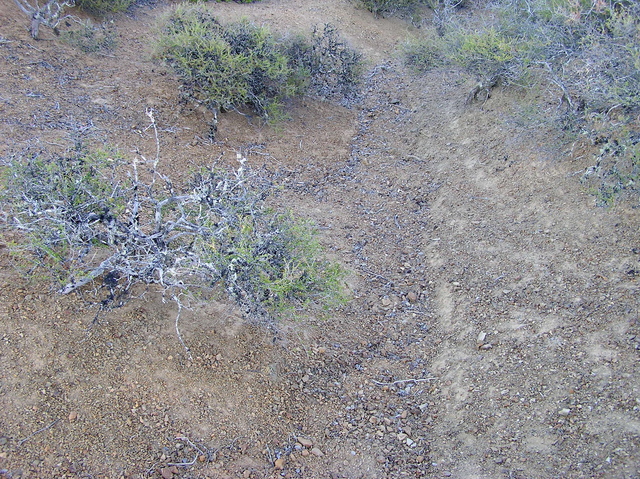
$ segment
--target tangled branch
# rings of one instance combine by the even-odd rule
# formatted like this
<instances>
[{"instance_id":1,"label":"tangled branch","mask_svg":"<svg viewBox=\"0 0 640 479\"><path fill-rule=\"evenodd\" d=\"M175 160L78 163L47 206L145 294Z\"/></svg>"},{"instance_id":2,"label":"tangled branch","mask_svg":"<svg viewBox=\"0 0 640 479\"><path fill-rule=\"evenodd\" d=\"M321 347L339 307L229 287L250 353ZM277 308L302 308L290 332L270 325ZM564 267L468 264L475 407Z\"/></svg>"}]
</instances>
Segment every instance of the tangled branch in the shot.
<instances>
[{"instance_id":1,"label":"tangled branch","mask_svg":"<svg viewBox=\"0 0 640 479\"><path fill-rule=\"evenodd\" d=\"M239 167L230 171L213 166L197 172L186 186L178 187L157 169L159 159L137 158L128 166L122 158L103 152L90 153L79 148L66 156L14 158L7 167L4 204L9 224L24 234L23 257L32 258L38 269L48 271L51 278L58 281L60 294L75 293L91 283L108 292L103 304L123 297L137 284L158 284L165 298L173 298L180 312L186 304L181 298L190 296L194 291L220 286L242 307L250 320L273 326L276 314L283 309L308 304L331 306L340 302L343 270L324 259L311 226L296 220L288 213L277 212L267 207L265 201L273 189L270 181L248 167L246 158L238 154ZM149 115L155 130L153 115Z\"/></svg>"},{"instance_id":2,"label":"tangled branch","mask_svg":"<svg viewBox=\"0 0 640 479\"><path fill-rule=\"evenodd\" d=\"M61 1L55 0L48 0L44 5L40 6L38 0L33 6L28 0L14 0L17 6L26 14L31 18L30 32L32 37L37 40L39 32L39 28L41 24L51 28L57 35L57 27L61 19L66 18L63 16L64 8L75 6L75 0L65 0Z\"/></svg>"}]
</instances>

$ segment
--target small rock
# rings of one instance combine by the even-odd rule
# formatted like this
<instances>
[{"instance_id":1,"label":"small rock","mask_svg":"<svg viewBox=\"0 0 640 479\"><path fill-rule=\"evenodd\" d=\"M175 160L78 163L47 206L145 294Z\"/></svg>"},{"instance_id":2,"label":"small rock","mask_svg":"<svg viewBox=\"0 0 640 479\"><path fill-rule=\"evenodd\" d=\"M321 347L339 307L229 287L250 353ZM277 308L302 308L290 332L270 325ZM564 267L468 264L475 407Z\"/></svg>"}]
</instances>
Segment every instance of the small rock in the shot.
<instances>
[{"instance_id":1,"label":"small rock","mask_svg":"<svg viewBox=\"0 0 640 479\"><path fill-rule=\"evenodd\" d=\"M303 437L297 437L297 441L303 446L307 448L311 448L313 446L313 442L311 439Z\"/></svg>"},{"instance_id":2,"label":"small rock","mask_svg":"<svg viewBox=\"0 0 640 479\"><path fill-rule=\"evenodd\" d=\"M482 347L485 343L486 336L487 336L486 332L481 332L478 334L477 341L478 348Z\"/></svg>"},{"instance_id":3,"label":"small rock","mask_svg":"<svg viewBox=\"0 0 640 479\"><path fill-rule=\"evenodd\" d=\"M274 466L276 469L280 470L284 468L285 460L285 459L286 458L283 457L279 458L275 461Z\"/></svg>"},{"instance_id":4,"label":"small rock","mask_svg":"<svg viewBox=\"0 0 640 479\"><path fill-rule=\"evenodd\" d=\"M571 410L568 408L563 408L557 413L561 416L568 416L570 414Z\"/></svg>"},{"instance_id":5,"label":"small rock","mask_svg":"<svg viewBox=\"0 0 640 479\"><path fill-rule=\"evenodd\" d=\"M315 456L317 457L321 457L325 455L324 454L319 448L315 447L313 447L310 452Z\"/></svg>"},{"instance_id":6,"label":"small rock","mask_svg":"<svg viewBox=\"0 0 640 479\"><path fill-rule=\"evenodd\" d=\"M493 345L490 343L486 343L488 344L484 344L479 348L482 350L489 350L493 348Z\"/></svg>"},{"instance_id":7,"label":"small rock","mask_svg":"<svg viewBox=\"0 0 640 479\"><path fill-rule=\"evenodd\" d=\"M447 471L444 471L443 474L444 477L450 477L452 475L451 472Z\"/></svg>"},{"instance_id":8,"label":"small rock","mask_svg":"<svg viewBox=\"0 0 640 479\"><path fill-rule=\"evenodd\" d=\"M406 445L410 447L415 447L416 443L411 438L407 438L405 441Z\"/></svg>"},{"instance_id":9,"label":"small rock","mask_svg":"<svg viewBox=\"0 0 640 479\"><path fill-rule=\"evenodd\" d=\"M397 437L399 441L403 441L408 438L408 435L404 433L399 433L398 432Z\"/></svg>"},{"instance_id":10,"label":"small rock","mask_svg":"<svg viewBox=\"0 0 640 479\"><path fill-rule=\"evenodd\" d=\"M205 462L207 458L205 455L199 455L198 457L198 461L201 462Z\"/></svg>"},{"instance_id":11,"label":"small rock","mask_svg":"<svg viewBox=\"0 0 640 479\"><path fill-rule=\"evenodd\" d=\"M78 413L76 411L72 411L71 413L70 411L68 418L70 422L74 422L77 418L78 417Z\"/></svg>"},{"instance_id":12,"label":"small rock","mask_svg":"<svg viewBox=\"0 0 640 479\"><path fill-rule=\"evenodd\" d=\"M173 477L173 473L170 468L161 468L160 471L160 473L163 479L172 479Z\"/></svg>"},{"instance_id":13,"label":"small rock","mask_svg":"<svg viewBox=\"0 0 640 479\"><path fill-rule=\"evenodd\" d=\"M384 464L386 462L386 458L383 456L378 456L377 458L376 456L376 461L381 464Z\"/></svg>"},{"instance_id":14,"label":"small rock","mask_svg":"<svg viewBox=\"0 0 640 479\"><path fill-rule=\"evenodd\" d=\"M318 351L319 354L325 354L327 350L326 347L319 347L317 351Z\"/></svg>"},{"instance_id":15,"label":"small rock","mask_svg":"<svg viewBox=\"0 0 640 479\"><path fill-rule=\"evenodd\" d=\"M8 438L4 436L3 436L1 437L0 438L0 446L6 445L8 442Z\"/></svg>"},{"instance_id":16,"label":"small rock","mask_svg":"<svg viewBox=\"0 0 640 479\"><path fill-rule=\"evenodd\" d=\"M409 302L414 303L418 300L418 297L416 293L412 291L407 294L407 298Z\"/></svg>"},{"instance_id":17,"label":"small rock","mask_svg":"<svg viewBox=\"0 0 640 479\"><path fill-rule=\"evenodd\" d=\"M494 462L497 464L503 464L505 460L503 457L499 457L494 460Z\"/></svg>"},{"instance_id":18,"label":"small rock","mask_svg":"<svg viewBox=\"0 0 640 479\"><path fill-rule=\"evenodd\" d=\"M307 449L303 449L301 453L302 456L305 457L309 456L309 451Z\"/></svg>"}]
</instances>

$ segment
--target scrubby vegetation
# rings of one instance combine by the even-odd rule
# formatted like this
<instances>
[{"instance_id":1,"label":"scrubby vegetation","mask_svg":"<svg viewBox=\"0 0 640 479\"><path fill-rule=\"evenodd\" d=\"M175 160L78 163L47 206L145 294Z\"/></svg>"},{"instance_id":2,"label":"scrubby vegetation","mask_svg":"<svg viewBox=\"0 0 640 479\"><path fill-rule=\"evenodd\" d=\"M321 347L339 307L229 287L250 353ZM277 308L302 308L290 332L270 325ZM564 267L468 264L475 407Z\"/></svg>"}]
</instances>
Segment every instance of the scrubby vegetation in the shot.
<instances>
[{"instance_id":1,"label":"scrubby vegetation","mask_svg":"<svg viewBox=\"0 0 640 479\"><path fill-rule=\"evenodd\" d=\"M110 51L116 47L117 41L117 36L115 30L112 25L106 23L95 25L90 20L81 23L75 28L69 29L62 34L62 38L71 45L86 53L94 53Z\"/></svg>"},{"instance_id":2,"label":"scrubby vegetation","mask_svg":"<svg viewBox=\"0 0 640 479\"><path fill-rule=\"evenodd\" d=\"M343 268L325 258L312 225L295 219L291 214L268 207L266 200L274 190L265 176L249 169L245 159L239 156L240 165L234 172L212 166L197 172L186 186L180 188L157 170L158 160L135 159L131 168L119 156L106 152L92 152L79 148L63 156L27 155L12 158L4 168L2 205L10 226L25 235L25 240L13 249L29 267L29 272L53 280L61 294L93 290L105 308L120 303L137 284L158 284L164 295L183 307L186 298L199 291L224 291L245 309L248 319L271 326L282 312L311 307L329 308L343 302Z\"/></svg>"},{"instance_id":3,"label":"scrubby vegetation","mask_svg":"<svg viewBox=\"0 0 640 479\"><path fill-rule=\"evenodd\" d=\"M382 16L403 13L412 12L421 5L426 5L429 0L355 0L357 4L362 6L377 16Z\"/></svg>"},{"instance_id":4,"label":"scrubby vegetation","mask_svg":"<svg viewBox=\"0 0 640 479\"><path fill-rule=\"evenodd\" d=\"M335 29L328 26L320 33L316 31L311 41L299 36L290 41L277 36L264 27L260 27L246 21L222 25L205 6L178 6L162 22L156 48L158 58L170 65L183 82L185 99L207 106L217 117L217 112L235 109L248 105L267 121L276 122L286 117L285 104L289 99L303 94L311 89L317 93L330 96L338 93L347 98L352 97L359 81L360 56L347 47L339 38Z\"/></svg>"},{"instance_id":5,"label":"scrubby vegetation","mask_svg":"<svg viewBox=\"0 0 640 479\"><path fill-rule=\"evenodd\" d=\"M83 10L96 15L104 15L108 13L114 13L126 11L131 6L136 3L136 0L75 0L76 6Z\"/></svg>"},{"instance_id":6,"label":"scrubby vegetation","mask_svg":"<svg viewBox=\"0 0 640 479\"><path fill-rule=\"evenodd\" d=\"M408 41L403 49L407 63L419 71L446 66L461 68L476 79L476 85L469 93L468 101L485 101L497 85L511 86L537 92L536 96L556 105L552 113L541 113L566 131L585 132L594 139L606 137L616 144L631 141L619 134L619 125L630 125L640 112L640 6L637 2L592 0L502 0L490 5L489 15L482 17L474 15L454 15L449 10L446 23L438 14L434 15L434 26L423 35ZM615 147L628 161L627 152L635 150L630 143L621 150Z\"/></svg>"}]
</instances>

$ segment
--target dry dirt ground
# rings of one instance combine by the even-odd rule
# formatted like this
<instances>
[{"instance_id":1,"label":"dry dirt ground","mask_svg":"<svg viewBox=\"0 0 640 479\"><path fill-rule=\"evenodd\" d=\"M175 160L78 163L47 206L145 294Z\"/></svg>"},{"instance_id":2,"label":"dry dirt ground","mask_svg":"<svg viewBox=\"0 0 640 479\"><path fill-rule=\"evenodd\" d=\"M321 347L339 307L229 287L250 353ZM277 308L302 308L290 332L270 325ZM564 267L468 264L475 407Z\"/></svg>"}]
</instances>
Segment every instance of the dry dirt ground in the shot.
<instances>
[{"instance_id":1,"label":"dry dirt ground","mask_svg":"<svg viewBox=\"0 0 640 479\"><path fill-rule=\"evenodd\" d=\"M210 4L222 20L246 16L277 31L308 31L311 25L332 22L369 61L360 105L350 109L309 98L291 105L292 119L274 130L234 113L222 116L216 143L208 140L203 114L180 103L177 79L152 60L149 44L155 20L167 4L146 5L112 21L118 44L112 51L84 54L44 29L38 43L28 37L26 19L11 0L0 0L0 155L68 148L79 139L93 145L111 145L130 158L155 152L145 110L153 107L161 132L161 157L165 170L182 179L192 167L233 159L241 149L253 165L281 171L284 189L278 201L319 224L327 251L352 271L348 279L352 300L326 319L309 318L283 326L283 340L274 343L270 331L248 324L229 302L208 302L183 315L181 332L194 357L189 361L174 331L175 307L153 290L93 322L97 310L78 297L57 297L47 284L22 278L5 244L0 251L0 478L325 478L640 478L640 433L639 214L623 204L611 209L598 209L579 183L580 173L593 162L593 150L582 140L559 149L552 133L510 121L518 92L498 91L483 105L464 106L470 80L450 70L417 77L402 69L394 49L414 27L398 19L375 19L346 0L266 0L253 4Z\"/></svg>"}]
</instances>

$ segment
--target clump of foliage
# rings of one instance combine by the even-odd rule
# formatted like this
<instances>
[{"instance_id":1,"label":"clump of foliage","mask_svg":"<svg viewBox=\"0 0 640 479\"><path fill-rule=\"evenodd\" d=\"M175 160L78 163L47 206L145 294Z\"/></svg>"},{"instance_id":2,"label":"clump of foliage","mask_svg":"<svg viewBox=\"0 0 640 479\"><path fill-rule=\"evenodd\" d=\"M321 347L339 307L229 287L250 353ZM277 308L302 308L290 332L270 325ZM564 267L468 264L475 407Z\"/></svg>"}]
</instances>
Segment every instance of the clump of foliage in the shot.
<instances>
[{"instance_id":1,"label":"clump of foliage","mask_svg":"<svg viewBox=\"0 0 640 479\"><path fill-rule=\"evenodd\" d=\"M75 0L75 5L86 12L96 15L104 15L110 13L114 13L123 12L136 3L136 0Z\"/></svg>"},{"instance_id":2,"label":"clump of foliage","mask_svg":"<svg viewBox=\"0 0 640 479\"><path fill-rule=\"evenodd\" d=\"M359 57L338 40L334 29L325 29L324 35L316 35L310 44L298 41L295 47L273 34L265 27L259 27L247 21L223 25L204 7L178 6L163 20L156 48L157 56L173 68L182 80L185 98L204 105L214 112L236 109L248 104L266 121L277 121L285 117L284 104L290 98L304 94L312 84L322 91L318 84L330 84L334 89L340 81L344 92L356 86ZM328 41L324 50L320 43Z\"/></svg>"},{"instance_id":3,"label":"clump of foliage","mask_svg":"<svg viewBox=\"0 0 640 479\"><path fill-rule=\"evenodd\" d=\"M401 13L411 13L419 6L428 4L430 0L357 0L357 3L361 5L372 13L377 16L383 16Z\"/></svg>"},{"instance_id":4,"label":"clump of foliage","mask_svg":"<svg viewBox=\"0 0 640 479\"><path fill-rule=\"evenodd\" d=\"M349 104L356 101L363 71L361 54L350 48L340 37L335 27L327 23L322 29L314 27L310 40L301 35L295 37L285 42L285 52L291 68L296 73L297 81L304 83L306 88L316 95Z\"/></svg>"},{"instance_id":5,"label":"clump of foliage","mask_svg":"<svg viewBox=\"0 0 640 479\"><path fill-rule=\"evenodd\" d=\"M609 133L603 125L614 118L618 124L630 126L640 112L640 3L622 0L498 0L488 6L492 14L485 17L452 15L450 10L446 22L442 22L434 15L435 27L422 37L411 39L404 47L406 62L416 69L424 71L445 65L458 67L474 76L477 82L468 97L468 101L486 100L497 85L514 86L537 92L537 97L555 96L555 107L552 114L546 113L547 121L552 120L564 131L594 132L593 136L608 136L621 144L629 144L623 136ZM620 171L634 164L633 148L622 148L613 157L621 160Z\"/></svg>"},{"instance_id":6,"label":"clump of foliage","mask_svg":"<svg viewBox=\"0 0 640 479\"><path fill-rule=\"evenodd\" d=\"M158 56L172 67L179 75L185 88L185 95L191 100L205 105L214 111L235 109L249 103L261 116L269 119L282 117L281 105L283 101L299 92L299 85L294 79L286 57L279 49L275 39L266 27L258 27L245 21L224 26L206 9L197 7L178 7L165 20L157 46Z\"/></svg>"},{"instance_id":7,"label":"clump of foliage","mask_svg":"<svg viewBox=\"0 0 640 479\"><path fill-rule=\"evenodd\" d=\"M213 167L200 170L186 186L179 188L157 170L158 160L136 159L129 168L122 158L103 152L88 152L80 148L61 156L36 155L14 158L5 166L3 181L3 209L10 226L24 235L23 257L32 259L34 271L43 271L58 284L57 290L63 294L94 288L103 292L103 305L123 298L136 284L155 284L181 307L184 297L197 291L221 289L244 308L249 320L273 326L281 311L315 306L334 307L343 301L343 268L325 258L312 225L295 219L291 214L269 208L265 202L274 189L265 177L247 167L245 158L239 157L240 167L231 171Z\"/></svg>"},{"instance_id":8,"label":"clump of foliage","mask_svg":"<svg viewBox=\"0 0 640 479\"><path fill-rule=\"evenodd\" d=\"M594 165L588 168L583 175L581 180L595 197L597 206L609 207L621 200L628 200L638 208L640 204L640 133L625 132L617 138L598 138L597 142L600 146L600 150Z\"/></svg>"},{"instance_id":9,"label":"clump of foliage","mask_svg":"<svg viewBox=\"0 0 640 479\"><path fill-rule=\"evenodd\" d=\"M426 70L446 63L459 66L476 76L480 82L497 85L488 79L499 79L502 84L512 84L533 79L545 82L559 89L564 102L571 108L602 112L614 106L636 109L640 104L640 7L636 3L620 1L609 4L599 0L536 0L518 1L504 0L494 3L495 14L489 19L464 21L452 20L435 42L432 35L409 42L405 49L407 61L416 68Z\"/></svg>"},{"instance_id":10,"label":"clump of foliage","mask_svg":"<svg viewBox=\"0 0 640 479\"><path fill-rule=\"evenodd\" d=\"M62 36L68 43L86 53L95 53L113 50L116 45L116 33L112 26L107 24L95 25L88 21L80 24L79 28L68 30Z\"/></svg>"}]
</instances>

